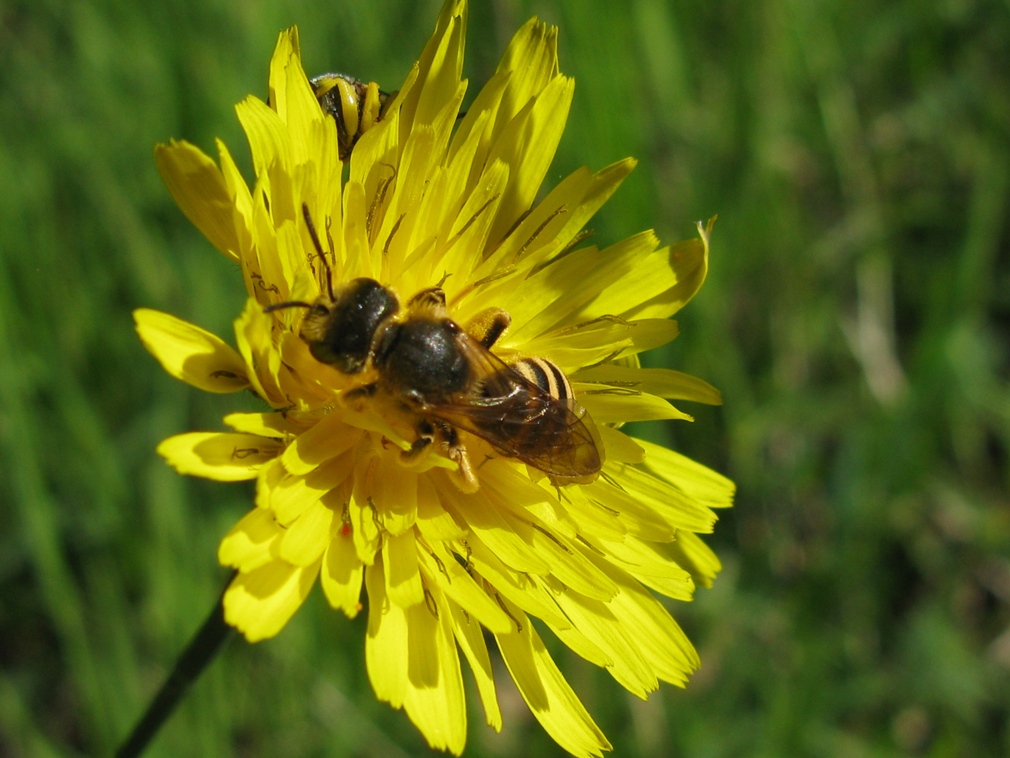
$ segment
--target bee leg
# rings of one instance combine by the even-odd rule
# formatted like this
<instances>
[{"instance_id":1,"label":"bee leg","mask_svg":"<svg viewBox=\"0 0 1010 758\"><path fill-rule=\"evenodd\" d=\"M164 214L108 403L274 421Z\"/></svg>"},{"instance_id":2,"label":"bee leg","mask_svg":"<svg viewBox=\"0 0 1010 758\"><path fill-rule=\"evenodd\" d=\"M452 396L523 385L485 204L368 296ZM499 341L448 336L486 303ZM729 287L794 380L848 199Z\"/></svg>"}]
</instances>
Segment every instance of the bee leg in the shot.
<instances>
[{"instance_id":1,"label":"bee leg","mask_svg":"<svg viewBox=\"0 0 1010 758\"><path fill-rule=\"evenodd\" d=\"M431 424L425 420L421 420L417 427L418 438L412 444L409 450L402 451L401 456L404 461L408 461L416 459L419 455L433 443L435 438L435 431Z\"/></svg>"},{"instance_id":2,"label":"bee leg","mask_svg":"<svg viewBox=\"0 0 1010 758\"><path fill-rule=\"evenodd\" d=\"M425 307L444 309L446 305L446 299L445 294L440 286L435 286L421 291L412 297L408 302L408 308L420 306Z\"/></svg>"},{"instance_id":3,"label":"bee leg","mask_svg":"<svg viewBox=\"0 0 1010 758\"><path fill-rule=\"evenodd\" d=\"M494 306L481 311L467 324L466 332L478 339L485 348L490 349L508 328L511 322L511 316L505 311Z\"/></svg>"},{"instance_id":4,"label":"bee leg","mask_svg":"<svg viewBox=\"0 0 1010 758\"><path fill-rule=\"evenodd\" d=\"M468 454L464 446L460 444L458 433L455 428L448 424L439 423L438 430L440 435L447 445L450 459L457 463L458 469L454 482L463 492L470 493L474 492L480 487Z\"/></svg>"},{"instance_id":5,"label":"bee leg","mask_svg":"<svg viewBox=\"0 0 1010 758\"><path fill-rule=\"evenodd\" d=\"M461 491L468 493L476 492L479 488L479 483L475 474L466 450L461 447L450 449L450 459L455 461L458 466L457 478L455 482Z\"/></svg>"}]
</instances>

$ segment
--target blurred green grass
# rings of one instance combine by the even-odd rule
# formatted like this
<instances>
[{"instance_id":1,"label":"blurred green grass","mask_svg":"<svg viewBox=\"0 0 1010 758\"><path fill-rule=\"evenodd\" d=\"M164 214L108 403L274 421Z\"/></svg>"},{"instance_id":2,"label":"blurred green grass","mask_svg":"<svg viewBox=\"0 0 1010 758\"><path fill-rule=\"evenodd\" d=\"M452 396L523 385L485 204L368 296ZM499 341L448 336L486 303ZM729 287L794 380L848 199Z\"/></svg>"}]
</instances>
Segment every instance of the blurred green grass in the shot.
<instances>
[{"instance_id":1,"label":"blurred green grass","mask_svg":"<svg viewBox=\"0 0 1010 758\"><path fill-rule=\"evenodd\" d=\"M686 691L664 688L645 704L627 696L608 676L561 652L562 667L623 756L873 755L994 756L1010 754L1010 504L1008 500L1010 273L1010 4L993 0L867 2L768 0L715 3L477 0L471 11L467 68L472 94L493 69L512 31L534 13L561 26L561 68L578 80L570 123L548 183L584 164L597 168L630 154L642 160L632 177L592 224L599 242L612 242L648 226L670 241L693 234L693 220L718 214L709 282L681 316L682 337L652 361L696 373L724 391L722 409L692 408L697 423L646 429L738 481L739 498L711 538L726 566L715 587L673 610L699 647L704 665ZM135 339L129 312L139 305L165 309L226 336L243 300L233 269L181 216L155 173L152 146L174 136L210 149L219 136L248 164L232 105L250 92L265 96L267 64L279 29L298 22L308 71L343 70L394 87L429 36L439 1L341 4L301 1L254 4L177 0L152 6L7 0L0 16L0 264L0 756L108 754L126 732L216 598L227 573L216 564L216 542L251 502L248 488L177 478L153 452L160 438L188 429L216 429L236 400L197 393L166 376ZM363 669L363 626L329 611L316 595L277 639L259 645L233 644L200 682L150 750L155 755L417 755L426 747L404 715L376 702ZM495 736L472 710L468 756L557 753L501 677L505 730Z\"/></svg>"}]
</instances>

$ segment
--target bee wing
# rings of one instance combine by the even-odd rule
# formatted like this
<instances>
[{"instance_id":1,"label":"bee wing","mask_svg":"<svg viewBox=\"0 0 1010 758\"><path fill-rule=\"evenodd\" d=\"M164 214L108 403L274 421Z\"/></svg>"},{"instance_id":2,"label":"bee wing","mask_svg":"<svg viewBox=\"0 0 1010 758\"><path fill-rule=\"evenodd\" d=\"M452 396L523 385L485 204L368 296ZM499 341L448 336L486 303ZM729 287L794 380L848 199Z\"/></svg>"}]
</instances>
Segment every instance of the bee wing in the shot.
<instances>
[{"instance_id":1,"label":"bee wing","mask_svg":"<svg viewBox=\"0 0 1010 758\"><path fill-rule=\"evenodd\" d=\"M589 481L597 475L602 465L602 445L598 431L584 408L571 399L555 397L502 361L475 339L462 332L458 336L459 344L478 380L476 390L458 394L446 402L441 402L426 409L426 413L485 440L506 456L514 457L557 479Z\"/></svg>"}]
</instances>

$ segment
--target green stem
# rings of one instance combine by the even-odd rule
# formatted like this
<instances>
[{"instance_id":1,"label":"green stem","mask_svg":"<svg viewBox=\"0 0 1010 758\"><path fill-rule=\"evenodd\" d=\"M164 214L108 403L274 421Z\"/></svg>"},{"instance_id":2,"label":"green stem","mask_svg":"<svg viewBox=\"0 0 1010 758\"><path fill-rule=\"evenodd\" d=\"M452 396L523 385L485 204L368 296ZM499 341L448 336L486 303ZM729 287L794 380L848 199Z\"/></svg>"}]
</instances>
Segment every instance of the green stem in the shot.
<instances>
[{"instance_id":1,"label":"green stem","mask_svg":"<svg viewBox=\"0 0 1010 758\"><path fill-rule=\"evenodd\" d=\"M223 593L211 613L177 661L173 670L127 739L115 753L116 758L135 758L141 755L161 727L171 715L187 691L234 633L234 628L227 624L224 618Z\"/></svg>"}]
</instances>

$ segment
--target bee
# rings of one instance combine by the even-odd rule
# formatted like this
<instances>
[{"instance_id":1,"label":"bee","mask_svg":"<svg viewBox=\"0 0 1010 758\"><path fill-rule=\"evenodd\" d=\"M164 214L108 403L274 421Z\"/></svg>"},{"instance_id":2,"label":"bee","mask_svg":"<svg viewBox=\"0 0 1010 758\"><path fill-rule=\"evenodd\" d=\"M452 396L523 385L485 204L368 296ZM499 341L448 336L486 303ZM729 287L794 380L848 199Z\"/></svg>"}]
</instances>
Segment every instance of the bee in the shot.
<instances>
[{"instance_id":1,"label":"bee","mask_svg":"<svg viewBox=\"0 0 1010 758\"><path fill-rule=\"evenodd\" d=\"M366 83L347 75L339 73L325 73L310 79L310 85L324 112L333 117L336 122L338 134L339 159L346 162L360 136L382 119L395 93L382 92L374 82Z\"/></svg>"},{"instance_id":2,"label":"bee","mask_svg":"<svg viewBox=\"0 0 1010 758\"><path fill-rule=\"evenodd\" d=\"M348 402L380 395L390 398L411 416L417 437L404 455L410 459L434 443L442 444L459 467L461 489L471 491L477 488L476 476L458 432L467 432L487 442L498 454L519 460L546 474L554 485L594 482L605 461L600 434L585 409L575 401L570 383L561 369L547 359L528 357L506 363L490 350L511 323L506 311L489 308L465 329L448 316L445 294L440 285L418 292L402 308L394 292L371 278L356 278L334 289L327 264L326 293L312 303L291 301L268 306L266 312L295 307L307 309L299 331L314 358L346 375L377 377L345 393ZM312 238L325 261L307 210L303 208Z\"/></svg>"}]
</instances>

